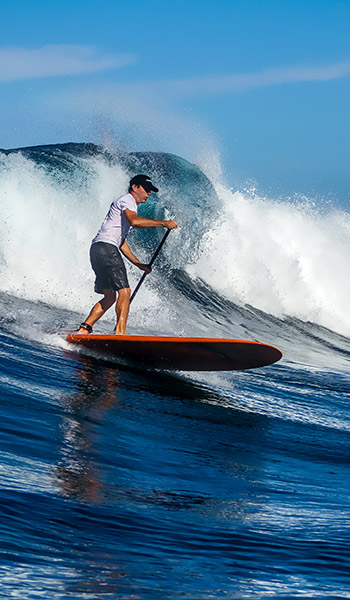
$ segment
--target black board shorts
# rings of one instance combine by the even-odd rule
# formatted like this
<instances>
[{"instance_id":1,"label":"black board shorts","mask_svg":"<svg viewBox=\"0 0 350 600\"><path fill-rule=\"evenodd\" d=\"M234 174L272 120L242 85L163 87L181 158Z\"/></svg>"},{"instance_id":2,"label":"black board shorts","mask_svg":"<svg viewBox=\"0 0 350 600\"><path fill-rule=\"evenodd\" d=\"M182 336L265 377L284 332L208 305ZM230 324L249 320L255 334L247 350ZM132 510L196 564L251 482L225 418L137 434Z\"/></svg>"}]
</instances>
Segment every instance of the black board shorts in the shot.
<instances>
[{"instance_id":1,"label":"black board shorts","mask_svg":"<svg viewBox=\"0 0 350 600\"><path fill-rule=\"evenodd\" d=\"M124 262L120 253L117 247L111 244L103 242L96 242L91 245L90 252L90 257L91 265L96 276L94 289L96 293L103 294L105 290L117 291L124 288L130 288Z\"/></svg>"}]
</instances>

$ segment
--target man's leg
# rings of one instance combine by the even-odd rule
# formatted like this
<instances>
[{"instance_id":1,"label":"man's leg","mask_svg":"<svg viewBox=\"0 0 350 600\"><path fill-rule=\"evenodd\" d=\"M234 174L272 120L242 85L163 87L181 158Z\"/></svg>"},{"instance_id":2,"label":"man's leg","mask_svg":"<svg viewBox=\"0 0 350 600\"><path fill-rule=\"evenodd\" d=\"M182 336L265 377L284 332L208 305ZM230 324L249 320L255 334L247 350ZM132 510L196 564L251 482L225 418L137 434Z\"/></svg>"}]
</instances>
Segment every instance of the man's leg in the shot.
<instances>
[{"instance_id":1,"label":"man's leg","mask_svg":"<svg viewBox=\"0 0 350 600\"><path fill-rule=\"evenodd\" d=\"M105 313L114 303L116 300L116 292L109 290L103 290L104 295L103 299L95 304L85 322L88 325L93 326ZM86 334L86 329L80 327L78 333Z\"/></svg>"},{"instance_id":2,"label":"man's leg","mask_svg":"<svg viewBox=\"0 0 350 600\"><path fill-rule=\"evenodd\" d=\"M126 334L126 327L129 311L130 306L130 302L131 288L124 288L118 291L118 297L116 305L116 310L117 322L115 332L117 334Z\"/></svg>"}]
</instances>

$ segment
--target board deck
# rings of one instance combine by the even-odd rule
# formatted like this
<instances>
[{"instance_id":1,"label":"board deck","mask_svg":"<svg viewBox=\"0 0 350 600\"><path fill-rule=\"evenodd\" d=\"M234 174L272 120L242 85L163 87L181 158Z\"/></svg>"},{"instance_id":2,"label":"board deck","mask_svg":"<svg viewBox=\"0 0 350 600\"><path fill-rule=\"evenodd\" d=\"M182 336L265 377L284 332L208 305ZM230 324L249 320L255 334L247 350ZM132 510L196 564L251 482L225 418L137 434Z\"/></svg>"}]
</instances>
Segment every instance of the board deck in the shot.
<instances>
[{"instance_id":1,"label":"board deck","mask_svg":"<svg viewBox=\"0 0 350 600\"><path fill-rule=\"evenodd\" d=\"M270 365L281 359L282 353L275 347L258 342L229 339L155 336L123 335L73 334L69 334L66 338L68 342L92 351L119 358L126 362L159 369L189 371L209 371L242 370Z\"/></svg>"}]
</instances>

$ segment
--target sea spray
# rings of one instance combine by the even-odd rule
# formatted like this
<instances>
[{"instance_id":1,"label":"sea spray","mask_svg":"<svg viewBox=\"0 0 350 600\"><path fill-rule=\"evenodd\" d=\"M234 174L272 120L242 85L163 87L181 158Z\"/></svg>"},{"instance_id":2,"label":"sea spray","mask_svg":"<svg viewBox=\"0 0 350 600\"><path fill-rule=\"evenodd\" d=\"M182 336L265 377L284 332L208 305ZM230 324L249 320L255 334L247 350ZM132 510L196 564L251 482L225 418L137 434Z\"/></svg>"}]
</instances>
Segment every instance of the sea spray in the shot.
<instances>
[{"instance_id":1,"label":"sea spray","mask_svg":"<svg viewBox=\"0 0 350 600\"><path fill-rule=\"evenodd\" d=\"M91 302L91 296L93 278L89 264L88 251L91 240L103 217L103 212L112 200L117 187L125 188L128 179L121 167L111 167L98 160L90 159L87 171L86 160L81 166L84 176L83 180L65 176L57 169L49 171L21 154L17 153L2 158L0 176L1 195L4 199L3 218L1 225L1 290L26 299L40 301L62 307L81 309Z\"/></svg>"},{"instance_id":2,"label":"sea spray","mask_svg":"<svg viewBox=\"0 0 350 600\"><path fill-rule=\"evenodd\" d=\"M307 321L312 321L346 335L350 335L350 322L348 310L348 300L350 292L350 215L333 207L325 211L307 202L275 201L260 197L254 194L235 192L217 184L216 190L222 202L221 215L213 223L212 229L204 234L201 244L201 253L196 263L188 266L187 270L191 277L201 279L225 297L236 303L248 304L276 316L292 316Z\"/></svg>"}]
</instances>

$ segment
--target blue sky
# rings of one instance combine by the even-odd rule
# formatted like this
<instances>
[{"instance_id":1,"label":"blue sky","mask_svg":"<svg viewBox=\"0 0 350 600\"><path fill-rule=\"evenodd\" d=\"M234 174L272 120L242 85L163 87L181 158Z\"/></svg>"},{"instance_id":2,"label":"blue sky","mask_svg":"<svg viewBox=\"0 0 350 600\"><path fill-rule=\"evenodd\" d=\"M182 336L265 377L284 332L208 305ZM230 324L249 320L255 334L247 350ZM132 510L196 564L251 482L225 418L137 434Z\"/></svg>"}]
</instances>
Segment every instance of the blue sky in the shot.
<instances>
[{"instance_id":1,"label":"blue sky","mask_svg":"<svg viewBox=\"0 0 350 600\"><path fill-rule=\"evenodd\" d=\"M222 178L229 186L242 188L256 184L259 191L270 196L300 194L337 199L346 207L350 198L349 152L350 126L349 110L350 102L350 0L172 0L0 0L1 13L0 36L0 148L72 141L91 141L112 146L120 144L131 150L160 150L176 153L190 160L210 164L213 170L222 168Z\"/></svg>"}]
</instances>

